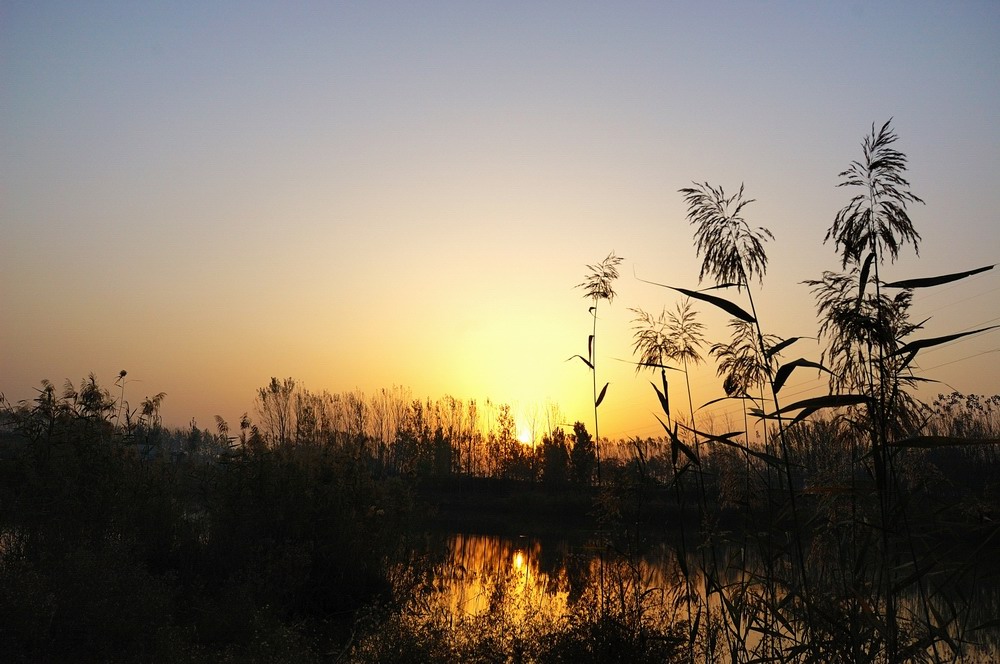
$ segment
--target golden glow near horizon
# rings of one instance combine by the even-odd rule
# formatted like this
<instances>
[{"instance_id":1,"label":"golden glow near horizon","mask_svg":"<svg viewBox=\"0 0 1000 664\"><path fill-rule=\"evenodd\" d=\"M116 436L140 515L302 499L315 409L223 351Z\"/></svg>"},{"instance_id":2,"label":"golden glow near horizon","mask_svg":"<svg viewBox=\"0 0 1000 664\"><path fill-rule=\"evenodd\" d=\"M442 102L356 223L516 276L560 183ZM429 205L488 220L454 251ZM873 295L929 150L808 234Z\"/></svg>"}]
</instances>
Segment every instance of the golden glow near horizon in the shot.
<instances>
[{"instance_id":1,"label":"golden glow near horizon","mask_svg":"<svg viewBox=\"0 0 1000 664\"><path fill-rule=\"evenodd\" d=\"M903 17L887 6L802 8L796 5L589 7L516 3L494 8L433 3L416 6L257 4L187 8L24 3L6 7L0 30L0 84L5 102L0 141L0 391L10 400L31 399L40 379L78 381L92 371L108 387L123 367L129 371L126 400L167 392L162 414L168 426L211 425L217 413L234 425L270 376L293 377L313 391L343 392L405 385L416 399L452 397L511 404L519 428L537 444L548 425L594 424L591 376L573 354L585 354L592 323L579 288L586 266L614 251L625 258L614 304L599 309L597 351L599 384L611 383L599 415L602 438L661 435L651 373L635 374L631 349L631 306L655 313L678 302L677 294L638 279L697 288L698 265L678 188L706 180L731 190L746 182L749 222L772 230L768 273L754 294L767 333L815 337L814 302L803 282L839 265L823 235L848 197L835 176L857 157L870 124L894 116L913 191L928 203L910 211L922 239L919 261L908 251L882 277L899 279L948 273L995 263L1000 249L999 125L986 109L1000 108L1000 83L988 65L1000 60L1000 5L912 6ZM913 320L933 316L920 334L930 337L994 324L1000 316L1000 269L914 296ZM995 330L921 353L918 361L931 383L924 392L1000 392L1000 337ZM723 395L714 366L691 368L695 407ZM698 426L743 421L739 405L724 401L696 413ZM785 389L789 398L827 390L824 379L797 371ZM701 305L700 316L712 343L727 337L726 317ZM688 417L682 374L670 373L671 402L678 416ZM803 339L786 356L820 359L820 344ZM552 403L562 412L557 423L544 416Z\"/></svg>"}]
</instances>

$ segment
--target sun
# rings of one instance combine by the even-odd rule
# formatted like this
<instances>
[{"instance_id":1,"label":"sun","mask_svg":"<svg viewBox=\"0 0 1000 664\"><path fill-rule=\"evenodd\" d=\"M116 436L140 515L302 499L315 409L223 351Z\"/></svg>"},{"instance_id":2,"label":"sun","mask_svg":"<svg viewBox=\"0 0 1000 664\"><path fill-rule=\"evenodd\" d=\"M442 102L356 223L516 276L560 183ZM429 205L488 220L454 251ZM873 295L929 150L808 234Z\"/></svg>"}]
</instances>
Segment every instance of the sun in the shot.
<instances>
[{"instance_id":1,"label":"sun","mask_svg":"<svg viewBox=\"0 0 1000 664\"><path fill-rule=\"evenodd\" d=\"M531 445L533 442L533 437L530 431L527 427L522 426L518 428L517 439L521 444L526 445Z\"/></svg>"}]
</instances>

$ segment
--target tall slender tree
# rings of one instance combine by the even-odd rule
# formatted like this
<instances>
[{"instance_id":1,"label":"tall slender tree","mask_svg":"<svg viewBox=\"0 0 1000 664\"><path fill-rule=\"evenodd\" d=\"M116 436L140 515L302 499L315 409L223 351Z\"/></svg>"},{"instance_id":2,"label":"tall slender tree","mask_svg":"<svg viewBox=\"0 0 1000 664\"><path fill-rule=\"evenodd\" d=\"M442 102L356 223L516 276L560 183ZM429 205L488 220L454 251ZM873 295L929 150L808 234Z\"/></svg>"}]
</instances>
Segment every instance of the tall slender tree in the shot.
<instances>
[{"instance_id":1,"label":"tall slender tree","mask_svg":"<svg viewBox=\"0 0 1000 664\"><path fill-rule=\"evenodd\" d=\"M280 446L289 443L294 429L294 415L292 397L296 387L296 381L290 377L280 381L273 376L266 386L258 388L255 400L255 407L261 419L272 444Z\"/></svg>"}]
</instances>

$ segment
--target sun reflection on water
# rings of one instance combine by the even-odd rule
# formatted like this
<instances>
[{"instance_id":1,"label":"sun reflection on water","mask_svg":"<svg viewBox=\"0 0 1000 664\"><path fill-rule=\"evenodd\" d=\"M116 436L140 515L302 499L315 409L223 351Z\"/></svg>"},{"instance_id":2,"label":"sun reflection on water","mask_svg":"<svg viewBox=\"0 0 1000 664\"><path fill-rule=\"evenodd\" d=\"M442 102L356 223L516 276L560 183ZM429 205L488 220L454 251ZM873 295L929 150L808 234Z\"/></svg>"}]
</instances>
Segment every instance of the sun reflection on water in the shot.
<instances>
[{"instance_id":1,"label":"sun reflection on water","mask_svg":"<svg viewBox=\"0 0 1000 664\"><path fill-rule=\"evenodd\" d=\"M574 630L601 616L612 616L613 624L630 625L643 633L676 636L678 626L706 621L705 611L718 619L726 609L716 593L708 592L704 577L695 571L687 585L668 544L651 546L640 555L625 557L600 537L578 545L547 541L544 551L539 540L526 537L512 539L494 536L453 534L441 539L420 570L420 592L412 594L406 618L422 628L445 628L456 648L470 639L510 646L518 640ZM745 569L724 564L720 571L722 587L743 588ZM761 645L760 633L747 625L742 626L739 647L749 653ZM968 661L995 661L996 641L988 641L980 649L970 648ZM911 610L909 597L900 601L900 611ZM687 568L695 569L699 561L689 558ZM695 661L711 661L711 657L694 656ZM799 637L788 633L789 644Z\"/></svg>"},{"instance_id":2,"label":"sun reflection on water","mask_svg":"<svg viewBox=\"0 0 1000 664\"><path fill-rule=\"evenodd\" d=\"M638 598L670 596L677 582L669 577L669 566L660 561L641 560L631 567L614 564L600 554L604 546L589 542L572 546L563 542L548 542L544 551L539 540L522 536L515 539L481 535L452 534L441 545L429 577L432 581L421 595L419 614L429 617L445 618L447 624L454 626L480 621L530 629L532 625L550 628L567 623L578 606L622 606L646 601ZM673 622L679 617L672 603L668 602L670 615L657 616L661 612L650 604L648 617Z\"/></svg>"},{"instance_id":3,"label":"sun reflection on water","mask_svg":"<svg viewBox=\"0 0 1000 664\"><path fill-rule=\"evenodd\" d=\"M536 542L522 540L516 543L497 537L469 535L454 535L449 540L445 565L448 569L446 574L437 576L444 581L439 585L436 600L456 619L479 616L489 612L502 611L514 620L522 620L528 616L544 615L558 618L567 610L568 583L564 575L539 570L540 545Z\"/></svg>"},{"instance_id":4,"label":"sun reflection on water","mask_svg":"<svg viewBox=\"0 0 1000 664\"><path fill-rule=\"evenodd\" d=\"M515 570L520 570L525 567L525 556L523 551L519 550L514 552L513 561L513 565Z\"/></svg>"}]
</instances>

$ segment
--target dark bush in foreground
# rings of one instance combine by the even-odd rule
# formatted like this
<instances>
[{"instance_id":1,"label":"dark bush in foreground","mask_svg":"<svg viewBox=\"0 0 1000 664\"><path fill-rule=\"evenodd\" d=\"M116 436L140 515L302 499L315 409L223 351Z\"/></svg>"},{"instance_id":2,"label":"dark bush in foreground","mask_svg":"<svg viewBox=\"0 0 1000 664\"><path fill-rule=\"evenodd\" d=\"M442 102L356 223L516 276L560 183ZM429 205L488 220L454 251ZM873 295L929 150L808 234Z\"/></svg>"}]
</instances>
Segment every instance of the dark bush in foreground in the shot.
<instances>
[{"instance_id":1,"label":"dark bush in foreground","mask_svg":"<svg viewBox=\"0 0 1000 664\"><path fill-rule=\"evenodd\" d=\"M173 461L149 458L135 442L110 424L113 409L99 399L86 413L59 399L7 411L0 452L0 644L6 661L172 661L178 660L305 661L349 635L355 612L388 590L384 566L407 503L404 488L391 482L373 482L364 462L343 450L317 444L236 450L222 458Z\"/></svg>"}]
</instances>

